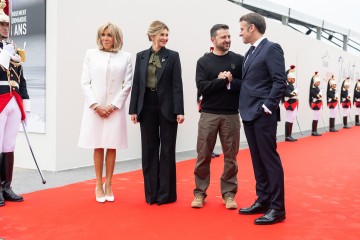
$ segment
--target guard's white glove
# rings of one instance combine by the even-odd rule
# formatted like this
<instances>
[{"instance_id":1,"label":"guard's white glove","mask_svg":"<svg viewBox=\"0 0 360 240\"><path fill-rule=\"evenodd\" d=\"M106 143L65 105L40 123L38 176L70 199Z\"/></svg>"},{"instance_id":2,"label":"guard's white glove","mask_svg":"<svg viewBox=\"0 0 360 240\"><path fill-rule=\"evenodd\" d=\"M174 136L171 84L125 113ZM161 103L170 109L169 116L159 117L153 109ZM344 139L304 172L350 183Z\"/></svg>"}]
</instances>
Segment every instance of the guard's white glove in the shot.
<instances>
[{"instance_id":1,"label":"guard's white glove","mask_svg":"<svg viewBox=\"0 0 360 240\"><path fill-rule=\"evenodd\" d=\"M3 50L5 51L11 56L15 55L16 51L15 53L15 48L13 44L11 43L9 44L4 41L3 42Z\"/></svg>"}]
</instances>

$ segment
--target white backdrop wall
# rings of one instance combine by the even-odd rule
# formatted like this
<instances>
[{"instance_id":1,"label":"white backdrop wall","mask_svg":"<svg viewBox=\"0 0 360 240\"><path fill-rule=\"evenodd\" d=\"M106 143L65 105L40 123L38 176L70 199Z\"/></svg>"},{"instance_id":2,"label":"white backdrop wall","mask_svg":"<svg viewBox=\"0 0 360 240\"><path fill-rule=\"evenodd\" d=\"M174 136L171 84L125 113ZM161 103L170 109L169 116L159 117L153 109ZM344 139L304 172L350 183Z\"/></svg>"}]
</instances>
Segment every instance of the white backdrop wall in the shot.
<instances>
[{"instance_id":1,"label":"white backdrop wall","mask_svg":"<svg viewBox=\"0 0 360 240\"><path fill-rule=\"evenodd\" d=\"M43 169L54 171L92 165L92 151L88 149L81 149L77 147L77 143L83 108L83 99L80 82L83 61L86 49L96 47L96 33L99 26L109 21L113 22L119 25L123 31L124 37L124 50L132 53L134 63L136 53L150 47L146 34L150 22L154 20L164 21L170 27L170 39L167 47L180 53L182 67L185 101L185 124L179 125L177 147L178 152L194 150L196 145L198 115L196 103L195 69L197 59L207 52L211 45L209 33L211 27L218 23L224 23L229 25L232 36L232 51L244 54L249 46L245 46L239 36L239 17L249 11L225 0L212 0L210 5L208 0L200 0L188 2L178 1L155 0L151 1L141 0L136 1L128 0L117 1L113 0L105 0L96 3L83 0L74 1L70 0L53 0L47 2L47 37L46 114L46 134L30 134L30 138L39 163ZM266 36L272 41L280 43L284 49L287 69L291 64L296 65L298 84L300 91L300 113L299 120L303 130L310 130L312 114L308 106L308 96L309 82L314 71L319 71L322 76L325 71L332 71L337 77L342 63L338 62L340 55L343 59L343 67L345 71L354 70L351 66L355 64L355 75L359 76L359 59L352 55L344 52L340 49L310 38L287 27L268 19ZM118 151L117 161L141 158L141 149L139 125L132 124L128 119L129 148ZM24 137L19 133L16 153L17 158L16 163L17 167L34 168ZM278 135L284 134L284 121L279 123ZM241 130L241 142L246 141L242 128ZM322 66L324 58L328 63L328 68ZM328 117L327 108L324 112L324 119ZM284 110L282 106L282 117L284 120ZM294 127L295 133L298 128Z\"/></svg>"}]
</instances>

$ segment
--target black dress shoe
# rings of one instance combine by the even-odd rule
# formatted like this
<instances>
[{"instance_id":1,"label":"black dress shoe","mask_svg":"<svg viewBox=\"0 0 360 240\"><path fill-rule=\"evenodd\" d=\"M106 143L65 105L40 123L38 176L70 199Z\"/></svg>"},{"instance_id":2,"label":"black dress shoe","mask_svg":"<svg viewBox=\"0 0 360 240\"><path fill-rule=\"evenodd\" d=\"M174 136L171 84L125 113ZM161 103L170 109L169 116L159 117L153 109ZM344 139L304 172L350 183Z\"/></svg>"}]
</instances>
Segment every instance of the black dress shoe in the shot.
<instances>
[{"instance_id":1,"label":"black dress shoe","mask_svg":"<svg viewBox=\"0 0 360 240\"><path fill-rule=\"evenodd\" d=\"M323 135L317 132L313 132L312 131L311 136L321 136Z\"/></svg>"},{"instance_id":2,"label":"black dress shoe","mask_svg":"<svg viewBox=\"0 0 360 240\"><path fill-rule=\"evenodd\" d=\"M280 211L272 209L270 209L266 212L267 213L259 218L255 219L254 223L257 225L267 225L274 224L278 222L284 221L286 219L286 215L285 211Z\"/></svg>"},{"instance_id":3,"label":"black dress shoe","mask_svg":"<svg viewBox=\"0 0 360 240\"><path fill-rule=\"evenodd\" d=\"M261 203L259 201L255 201L252 206L251 206L247 208L242 208L239 210L239 214L249 215L261 213L266 213L270 205Z\"/></svg>"},{"instance_id":4,"label":"black dress shoe","mask_svg":"<svg viewBox=\"0 0 360 240\"><path fill-rule=\"evenodd\" d=\"M0 188L0 207L5 205L5 201L3 195L1 187Z\"/></svg>"},{"instance_id":5,"label":"black dress shoe","mask_svg":"<svg viewBox=\"0 0 360 240\"><path fill-rule=\"evenodd\" d=\"M212 151L212 156L211 154L212 158L217 157L221 156L220 155L219 153L213 152Z\"/></svg>"},{"instance_id":6,"label":"black dress shoe","mask_svg":"<svg viewBox=\"0 0 360 240\"><path fill-rule=\"evenodd\" d=\"M22 196L18 195L12 191L11 187L5 187L7 188L3 188L3 198L7 201L16 202L20 202L24 200Z\"/></svg>"},{"instance_id":7,"label":"black dress shoe","mask_svg":"<svg viewBox=\"0 0 360 240\"><path fill-rule=\"evenodd\" d=\"M286 136L285 141L291 142L294 142L298 140L290 136L288 137L287 138Z\"/></svg>"}]
</instances>

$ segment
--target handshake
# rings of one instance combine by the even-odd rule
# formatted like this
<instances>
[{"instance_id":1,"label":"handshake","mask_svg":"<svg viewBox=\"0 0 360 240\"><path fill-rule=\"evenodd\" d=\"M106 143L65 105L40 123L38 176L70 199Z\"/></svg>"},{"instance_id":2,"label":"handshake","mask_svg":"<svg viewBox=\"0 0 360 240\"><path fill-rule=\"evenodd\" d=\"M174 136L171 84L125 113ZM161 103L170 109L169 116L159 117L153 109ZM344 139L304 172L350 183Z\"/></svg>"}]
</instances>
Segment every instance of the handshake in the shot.
<instances>
[{"instance_id":1,"label":"handshake","mask_svg":"<svg viewBox=\"0 0 360 240\"><path fill-rule=\"evenodd\" d=\"M229 71L223 71L225 72L220 72L218 75L218 79L228 79L229 82L233 81L232 80L232 73Z\"/></svg>"}]
</instances>

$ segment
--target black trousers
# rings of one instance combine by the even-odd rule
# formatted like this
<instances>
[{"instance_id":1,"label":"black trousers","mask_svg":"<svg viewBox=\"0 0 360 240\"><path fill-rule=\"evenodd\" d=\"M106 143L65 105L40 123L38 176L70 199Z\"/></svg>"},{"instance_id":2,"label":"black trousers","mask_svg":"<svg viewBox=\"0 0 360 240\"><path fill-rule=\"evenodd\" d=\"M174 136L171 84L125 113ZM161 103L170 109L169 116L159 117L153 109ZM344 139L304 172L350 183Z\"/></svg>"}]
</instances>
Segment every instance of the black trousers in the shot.
<instances>
[{"instance_id":1,"label":"black trousers","mask_svg":"<svg viewBox=\"0 0 360 240\"><path fill-rule=\"evenodd\" d=\"M142 154L142 167L144 179L145 193L146 202L150 204L156 203L161 204L173 202L177 200L176 187L176 161L175 156L177 131L178 122L172 122L165 118L160 109L160 105L156 91L147 90L145 94L144 105L141 114L140 124L141 130Z\"/></svg>"},{"instance_id":2,"label":"black trousers","mask_svg":"<svg viewBox=\"0 0 360 240\"><path fill-rule=\"evenodd\" d=\"M244 130L248 142L251 155L256 183L256 193L259 198L259 201L263 203L270 204L270 208L281 211L285 211L284 196L284 173L280 157L277 151L276 135L277 123L277 118L276 114L272 114L268 115L264 113L258 118L251 121L243 121Z\"/></svg>"}]
</instances>

